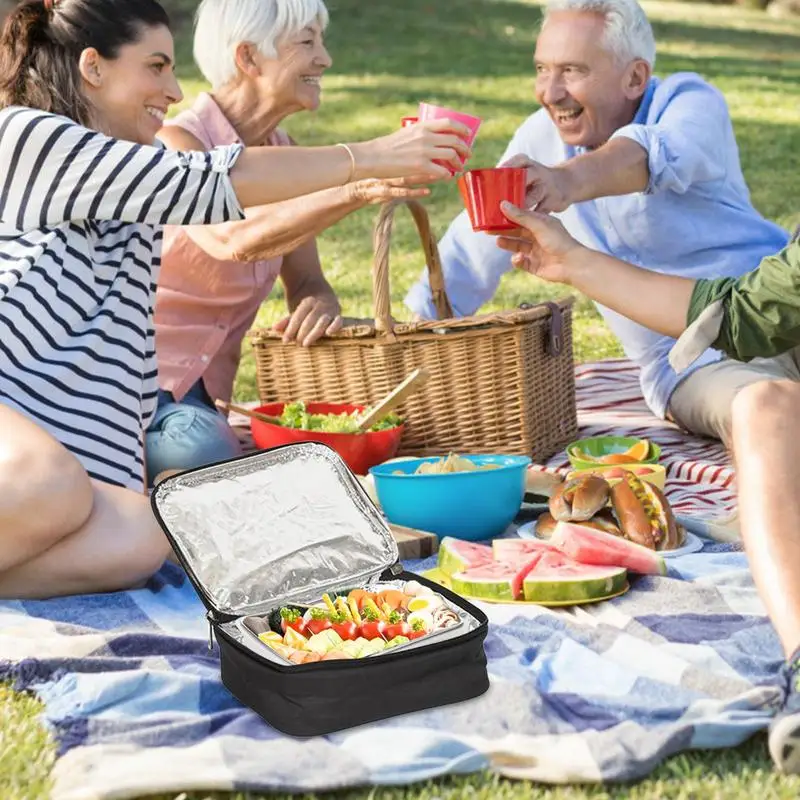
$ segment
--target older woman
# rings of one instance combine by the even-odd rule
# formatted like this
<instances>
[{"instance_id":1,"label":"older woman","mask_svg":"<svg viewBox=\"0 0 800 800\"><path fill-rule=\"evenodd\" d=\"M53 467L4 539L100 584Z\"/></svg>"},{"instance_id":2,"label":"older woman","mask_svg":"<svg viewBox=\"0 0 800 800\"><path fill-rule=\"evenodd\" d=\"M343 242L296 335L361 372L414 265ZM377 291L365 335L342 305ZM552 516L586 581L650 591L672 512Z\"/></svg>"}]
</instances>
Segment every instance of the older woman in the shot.
<instances>
[{"instance_id":1,"label":"older woman","mask_svg":"<svg viewBox=\"0 0 800 800\"><path fill-rule=\"evenodd\" d=\"M340 305L321 270L315 235L364 205L398 197L423 195L427 190L376 180L364 180L283 203L247 210L247 220L224 225L167 229L156 308L156 340L159 359L159 407L147 436L147 465L151 482L162 470L186 468L229 458L239 453L239 443L223 416L215 410L213 399L230 399L244 336L279 275L285 287L289 314L275 326L284 332L284 340L306 346L341 327ZM197 12L194 48L195 60L212 88L162 130L159 136L168 147L178 150L210 149L235 143L291 146L291 139L278 126L287 116L300 111L315 111L320 103L321 79L332 62L322 39L329 17L322 0L203 0Z\"/></svg>"}]
</instances>

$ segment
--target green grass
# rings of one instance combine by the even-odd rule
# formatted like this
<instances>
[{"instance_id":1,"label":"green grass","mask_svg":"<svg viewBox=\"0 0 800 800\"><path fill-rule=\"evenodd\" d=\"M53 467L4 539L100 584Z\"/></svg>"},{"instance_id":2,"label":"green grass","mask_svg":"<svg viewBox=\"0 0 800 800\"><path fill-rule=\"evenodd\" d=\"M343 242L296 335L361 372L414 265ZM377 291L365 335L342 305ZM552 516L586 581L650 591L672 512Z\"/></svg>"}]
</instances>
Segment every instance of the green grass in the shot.
<instances>
[{"instance_id":1,"label":"green grass","mask_svg":"<svg viewBox=\"0 0 800 800\"><path fill-rule=\"evenodd\" d=\"M311 144L369 138L395 129L400 117L412 111L421 98L475 110L486 119L475 148L475 166L493 164L522 118L533 111L531 53L540 11L534 3L521 0L330 0L333 22L327 39L336 64L326 81L323 107L317 114L292 118L287 127L300 142ZM800 124L800 20L773 19L761 13L732 7L673 3L645 3L655 26L659 47L658 75L686 69L701 72L726 94L734 120L745 174L758 210L788 227L800 221L800 202L793 201L800 174L800 151L796 146ZM800 795L800 780L783 778L773 773L761 736L736 750L681 755L658 767L650 778L632 787L543 787L482 774L402 789L359 790L335 795L342 800L459 800L574 800L610 798L689 800L796 798ZM0 687L0 793L4 800L32 800L46 796L47 774L53 759L52 748L36 720L38 703ZM349 315L370 315L371 209L357 213L323 235L319 241L323 264ZM392 249L392 297L396 314L403 317L402 298L423 264L411 222L399 216ZM588 360L621 354L617 343L587 299L579 297L574 320L576 359ZM564 288L547 286L521 273L507 275L489 308L502 308L564 294ZM188 102L204 87L192 65L186 18L196 4L190 0L165 2L178 20L180 73ZM453 184L437 187L427 204L435 231L442 233L460 206ZM236 389L237 399L255 398L254 366L246 350ZM283 296L278 290L260 311L259 322L267 325L283 313ZM185 800L231 798L252 800L256 795L230 795L190 792Z\"/></svg>"}]
</instances>

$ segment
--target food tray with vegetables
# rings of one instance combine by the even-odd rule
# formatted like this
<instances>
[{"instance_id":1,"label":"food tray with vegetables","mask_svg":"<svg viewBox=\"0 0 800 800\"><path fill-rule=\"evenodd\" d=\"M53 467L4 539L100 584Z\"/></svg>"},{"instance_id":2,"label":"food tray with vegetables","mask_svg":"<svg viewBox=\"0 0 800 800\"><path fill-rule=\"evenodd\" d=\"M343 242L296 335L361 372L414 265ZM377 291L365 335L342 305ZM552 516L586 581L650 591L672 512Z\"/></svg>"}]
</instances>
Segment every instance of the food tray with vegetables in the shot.
<instances>
[{"instance_id":1,"label":"food tray with vegetables","mask_svg":"<svg viewBox=\"0 0 800 800\"><path fill-rule=\"evenodd\" d=\"M487 690L489 685L483 644L489 623L484 613L459 595L402 569L390 527L336 451L320 443L306 442L272 449L169 477L154 489L151 501L156 516L207 610L211 644L218 643L223 684L239 699L277 729L294 736L316 736L395 715L474 698ZM341 703L356 684L360 687L360 703Z\"/></svg>"},{"instance_id":2,"label":"food tray with vegetables","mask_svg":"<svg viewBox=\"0 0 800 800\"><path fill-rule=\"evenodd\" d=\"M382 582L367 589L360 588L324 595L321 601L312 605L294 604L283 606L266 616L245 617L241 622L241 627L255 637L285 663L304 664L318 661L368 658L429 641L434 637L445 632L451 633L465 624L462 616L439 593L415 580L400 582Z\"/></svg>"}]
</instances>

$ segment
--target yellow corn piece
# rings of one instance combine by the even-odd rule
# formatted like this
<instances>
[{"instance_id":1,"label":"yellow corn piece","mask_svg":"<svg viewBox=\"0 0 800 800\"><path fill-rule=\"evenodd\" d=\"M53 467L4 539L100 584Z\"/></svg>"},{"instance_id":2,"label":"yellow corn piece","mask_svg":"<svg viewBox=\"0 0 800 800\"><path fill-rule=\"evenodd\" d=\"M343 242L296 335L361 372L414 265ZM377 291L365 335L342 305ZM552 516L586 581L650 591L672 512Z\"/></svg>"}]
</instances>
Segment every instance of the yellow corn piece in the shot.
<instances>
[{"instance_id":1,"label":"yellow corn piece","mask_svg":"<svg viewBox=\"0 0 800 800\"><path fill-rule=\"evenodd\" d=\"M335 614L338 612L334 604L327 593L322 596L323 603L324 602L331 614Z\"/></svg>"},{"instance_id":2,"label":"yellow corn piece","mask_svg":"<svg viewBox=\"0 0 800 800\"><path fill-rule=\"evenodd\" d=\"M346 620L350 621L354 621L349 607L344 597L338 596L334 602L334 604L337 610Z\"/></svg>"},{"instance_id":3,"label":"yellow corn piece","mask_svg":"<svg viewBox=\"0 0 800 800\"><path fill-rule=\"evenodd\" d=\"M358 609L357 603L354 598L347 601L353 620L356 624L360 625L362 621Z\"/></svg>"},{"instance_id":4,"label":"yellow corn piece","mask_svg":"<svg viewBox=\"0 0 800 800\"><path fill-rule=\"evenodd\" d=\"M387 616L383 612L371 598L367 598L364 602L364 606L370 607L377 615L379 620L383 621L387 621Z\"/></svg>"}]
</instances>

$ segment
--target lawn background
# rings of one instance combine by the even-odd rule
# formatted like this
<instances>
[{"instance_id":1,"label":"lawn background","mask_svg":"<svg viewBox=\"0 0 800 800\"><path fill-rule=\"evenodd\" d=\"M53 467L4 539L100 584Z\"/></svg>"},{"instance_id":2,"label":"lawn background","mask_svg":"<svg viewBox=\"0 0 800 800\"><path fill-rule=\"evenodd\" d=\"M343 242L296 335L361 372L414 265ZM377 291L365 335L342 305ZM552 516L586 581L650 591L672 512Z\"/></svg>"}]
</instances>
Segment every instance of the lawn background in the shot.
<instances>
[{"instance_id":1,"label":"lawn background","mask_svg":"<svg viewBox=\"0 0 800 800\"><path fill-rule=\"evenodd\" d=\"M423 99L473 110L485 119L475 147L474 167L494 164L519 123L533 110L531 56L540 10L534 2L506 0L330 0L332 22L327 39L335 64L325 81L322 110L290 119L285 127L304 145L364 139L390 132ZM800 20L775 19L763 13L730 6L645 2L658 41L657 75L684 70L698 71L724 92L729 104L754 205L764 214L789 228L800 222ZM587 798L742 800L800 797L800 779L783 779L772 772L762 736L735 750L682 755L657 768L651 778L633 787L543 787L480 774L408 788L360 790L334 795L342 800L461 800L583 800ZM54 759L52 743L36 721L39 703L0 686L0 796L4 800L36 800L47 796L47 773ZM370 315L371 230L375 208L353 215L320 237L321 260L348 316ZM402 299L423 265L415 232L409 218L398 214L392 250L392 296L396 315L403 317ZM579 296L575 312L575 355L578 362L622 354L619 346L589 302ZM176 23L179 72L188 105L204 85L191 61L190 21L194 0L167 0ZM523 274L508 274L488 308L503 308L565 294L566 289L545 285ZM426 204L435 230L441 234L461 205L453 184L438 186ZM237 400L255 399L254 366L247 347L235 390ZM270 324L283 314L283 294L277 289L259 313L259 324ZM199 792L182 795L182 800L229 798L253 800L261 795L234 795Z\"/></svg>"}]
</instances>

